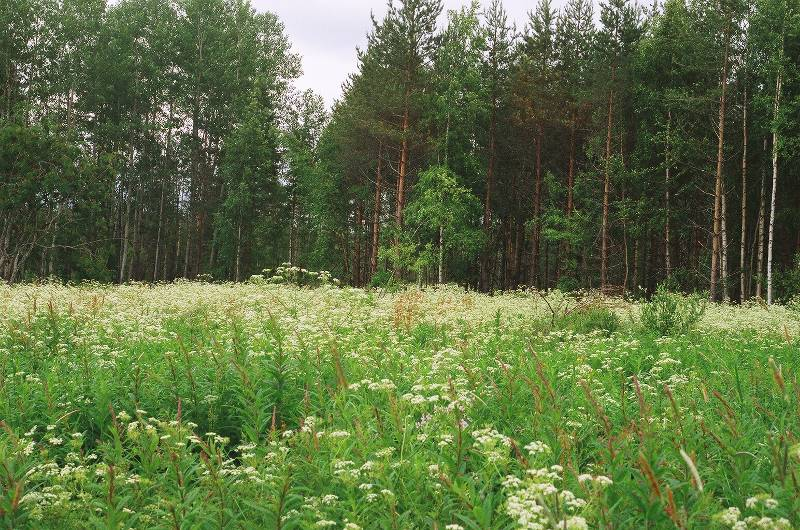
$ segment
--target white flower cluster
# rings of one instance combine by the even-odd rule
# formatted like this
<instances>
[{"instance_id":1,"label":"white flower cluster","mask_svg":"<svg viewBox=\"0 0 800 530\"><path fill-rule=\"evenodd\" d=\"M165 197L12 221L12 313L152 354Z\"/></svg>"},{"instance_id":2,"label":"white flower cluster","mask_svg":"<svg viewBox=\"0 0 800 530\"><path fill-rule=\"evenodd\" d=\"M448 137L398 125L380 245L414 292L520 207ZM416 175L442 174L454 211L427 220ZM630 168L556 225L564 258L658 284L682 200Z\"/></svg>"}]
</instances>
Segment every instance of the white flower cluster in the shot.
<instances>
[{"instance_id":1,"label":"white flower cluster","mask_svg":"<svg viewBox=\"0 0 800 530\"><path fill-rule=\"evenodd\" d=\"M577 530L589 529L589 524L581 512L588 504L586 500L576 496L572 491L559 487L563 477L563 468L557 464L546 468L527 469L525 477L507 476L504 482L504 487L507 491L506 511L522 529L541 530L552 528L565 528ZM582 474L577 478L581 484L591 483L595 485L594 493L598 493L613 482L606 476L593 476L589 474ZM540 455L546 446L540 442L533 447Z\"/></svg>"},{"instance_id":2,"label":"white flower cluster","mask_svg":"<svg viewBox=\"0 0 800 530\"><path fill-rule=\"evenodd\" d=\"M498 463L506 460L510 457L511 439L490 427L471 432L475 445L475 449L485 457L490 463Z\"/></svg>"},{"instance_id":3,"label":"white flower cluster","mask_svg":"<svg viewBox=\"0 0 800 530\"><path fill-rule=\"evenodd\" d=\"M723 526L736 530L746 530L750 529L767 530L792 530L793 526L789 520L783 517L775 517L764 515L763 511L776 509L779 505L778 501L766 494L758 494L747 499L745 505L748 510L762 510L761 515L751 515L743 517L740 509L736 507L729 507L714 516L714 520Z\"/></svg>"}]
</instances>

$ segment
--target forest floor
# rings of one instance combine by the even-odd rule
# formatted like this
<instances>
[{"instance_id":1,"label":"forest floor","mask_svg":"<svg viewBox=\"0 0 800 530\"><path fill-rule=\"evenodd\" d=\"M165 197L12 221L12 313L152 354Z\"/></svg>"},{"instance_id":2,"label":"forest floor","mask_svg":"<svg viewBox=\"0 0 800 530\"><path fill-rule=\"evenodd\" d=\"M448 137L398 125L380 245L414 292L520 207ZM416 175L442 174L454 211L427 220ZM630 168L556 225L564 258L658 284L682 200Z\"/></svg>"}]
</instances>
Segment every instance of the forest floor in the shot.
<instances>
[{"instance_id":1,"label":"forest floor","mask_svg":"<svg viewBox=\"0 0 800 530\"><path fill-rule=\"evenodd\" d=\"M0 285L0 526L18 528L438 528L790 528L800 524L800 354L800 312L786 307L709 305L693 332L658 337L640 325L640 303L524 293L489 296L448 288L390 294L352 289L185 283L156 286ZM588 306L613 312L615 318L586 318Z\"/></svg>"}]
</instances>

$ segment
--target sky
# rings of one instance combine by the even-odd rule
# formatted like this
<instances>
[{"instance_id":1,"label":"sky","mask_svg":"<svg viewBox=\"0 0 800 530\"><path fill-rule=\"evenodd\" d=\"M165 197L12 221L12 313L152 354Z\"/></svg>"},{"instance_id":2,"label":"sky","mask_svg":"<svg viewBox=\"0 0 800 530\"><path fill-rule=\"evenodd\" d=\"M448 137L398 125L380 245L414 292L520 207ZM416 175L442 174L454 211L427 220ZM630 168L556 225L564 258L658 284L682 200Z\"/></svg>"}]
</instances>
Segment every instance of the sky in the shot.
<instances>
[{"instance_id":1,"label":"sky","mask_svg":"<svg viewBox=\"0 0 800 530\"><path fill-rule=\"evenodd\" d=\"M341 85L348 75L357 69L356 46L365 47L367 34L371 27L370 11L380 20L386 10L386 0L252 0L254 7L260 11L268 10L277 14L284 23L295 52L302 56L303 75L296 84L302 90L311 89L323 96L329 107L341 93ZM504 0L504 6L511 21L515 21L520 30L527 20L527 13L535 8L536 0ZM444 0L444 10L457 9L469 0ZM560 1L553 1L554 6L560 5ZM484 6L489 2L483 0Z\"/></svg>"}]
</instances>

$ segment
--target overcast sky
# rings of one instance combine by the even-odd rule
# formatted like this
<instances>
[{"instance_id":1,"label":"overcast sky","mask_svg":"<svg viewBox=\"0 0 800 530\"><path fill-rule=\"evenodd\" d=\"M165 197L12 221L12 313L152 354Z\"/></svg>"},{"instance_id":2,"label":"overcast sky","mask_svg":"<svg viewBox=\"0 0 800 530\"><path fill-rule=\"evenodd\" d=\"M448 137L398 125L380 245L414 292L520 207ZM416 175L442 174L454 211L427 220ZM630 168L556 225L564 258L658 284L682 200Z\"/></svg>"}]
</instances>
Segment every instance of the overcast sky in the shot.
<instances>
[{"instance_id":1,"label":"overcast sky","mask_svg":"<svg viewBox=\"0 0 800 530\"><path fill-rule=\"evenodd\" d=\"M379 20L386 11L386 0L251 0L258 11L268 10L278 14L285 25L295 51L301 55L304 75L298 82L299 89L310 88L324 97L329 106L341 93L341 85L348 73L354 72L357 66L355 47L366 44L366 35L371 27L370 14L372 10ZM527 20L527 13L535 7L535 0L505 0L504 5L511 19L521 28ZM458 8L469 0L444 0L445 10ZM552 5L557 6L562 3L557 0ZM483 0L485 6L489 1Z\"/></svg>"}]
</instances>

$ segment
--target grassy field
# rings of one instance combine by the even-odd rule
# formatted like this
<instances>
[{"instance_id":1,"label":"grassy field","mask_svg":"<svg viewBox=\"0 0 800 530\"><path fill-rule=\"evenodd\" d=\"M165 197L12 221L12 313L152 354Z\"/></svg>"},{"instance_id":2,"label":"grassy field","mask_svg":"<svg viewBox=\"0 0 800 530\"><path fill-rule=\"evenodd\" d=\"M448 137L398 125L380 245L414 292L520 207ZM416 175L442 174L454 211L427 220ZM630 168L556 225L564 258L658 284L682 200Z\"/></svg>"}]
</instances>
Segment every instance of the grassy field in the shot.
<instances>
[{"instance_id":1,"label":"grassy field","mask_svg":"<svg viewBox=\"0 0 800 530\"><path fill-rule=\"evenodd\" d=\"M272 285L178 283L159 286L0 286L0 526L11 528L439 528L791 528L800 524L800 386L798 382L800 313L784 307L709 306L692 332L660 336L642 327L640 304L516 293L490 297L453 289L392 294L326 287L312 290Z\"/></svg>"}]
</instances>

